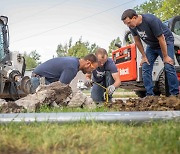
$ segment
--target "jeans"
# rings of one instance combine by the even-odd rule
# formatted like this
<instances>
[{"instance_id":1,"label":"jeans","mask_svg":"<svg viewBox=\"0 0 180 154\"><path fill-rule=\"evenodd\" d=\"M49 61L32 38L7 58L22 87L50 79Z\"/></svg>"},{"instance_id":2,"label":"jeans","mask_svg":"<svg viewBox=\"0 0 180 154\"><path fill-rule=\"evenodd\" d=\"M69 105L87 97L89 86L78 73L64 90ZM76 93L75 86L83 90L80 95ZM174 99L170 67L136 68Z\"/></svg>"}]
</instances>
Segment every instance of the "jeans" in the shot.
<instances>
[{"instance_id":1,"label":"jeans","mask_svg":"<svg viewBox=\"0 0 180 154\"><path fill-rule=\"evenodd\" d=\"M93 100L94 101L98 103L101 103L105 101L104 96L105 89L96 84L93 84L93 86L91 90L91 97ZM110 72L108 71L107 70L105 74L105 78L102 82L98 83L105 87L107 87L113 84L114 82L114 80ZM110 95L108 96L110 101L112 100L112 95Z\"/></svg>"},{"instance_id":2,"label":"jeans","mask_svg":"<svg viewBox=\"0 0 180 154\"><path fill-rule=\"evenodd\" d=\"M154 95L153 89L153 85L152 76L153 65L157 57L160 56L163 61L163 59L162 52L160 48L158 49L153 49L149 47L147 47L146 50L146 55L148 60L150 64L149 66L147 63L143 63L142 67L142 71L143 81L146 91L146 95ZM167 78L169 89L170 96L171 95L177 95L179 92L179 85L175 68L174 66L167 63L165 63L164 66ZM174 58L174 45L172 44L168 45L167 44L168 56L171 57L173 60Z\"/></svg>"},{"instance_id":3,"label":"jeans","mask_svg":"<svg viewBox=\"0 0 180 154\"><path fill-rule=\"evenodd\" d=\"M37 88L40 84L40 77L31 77L31 89L32 93L35 93ZM50 82L45 79L45 83L46 85L50 84Z\"/></svg>"}]
</instances>

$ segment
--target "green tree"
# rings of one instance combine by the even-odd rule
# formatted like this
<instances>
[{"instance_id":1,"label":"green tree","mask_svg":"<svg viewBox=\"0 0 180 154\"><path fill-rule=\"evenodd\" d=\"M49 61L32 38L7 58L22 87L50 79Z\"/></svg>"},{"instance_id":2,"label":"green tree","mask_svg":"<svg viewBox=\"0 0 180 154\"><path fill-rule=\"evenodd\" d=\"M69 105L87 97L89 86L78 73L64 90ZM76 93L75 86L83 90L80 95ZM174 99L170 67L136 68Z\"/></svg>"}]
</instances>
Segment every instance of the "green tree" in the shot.
<instances>
[{"instance_id":1,"label":"green tree","mask_svg":"<svg viewBox=\"0 0 180 154\"><path fill-rule=\"evenodd\" d=\"M160 8L155 11L157 12L155 12L158 17L163 21L167 20L173 17L174 16L180 15L180 0L164 0L162 3L162 7L160 7Z\"/></svg>"},{"instance_id":2,"label":"green tree","mask_svg":"<svg viewBox=\"0 0 180 154\"><path fill-rule=\"evenodd\" d=\"M116 47L115 44L122 45L122 43L119 37L115 38L117 39L112 40L109 46L108 55L111 56L112 55L112 51L118 49L117 45Z\"/></svg>"},{"instance_id":3,"label":"green tree","mask_svg":"<svg viewBox=\"0 0 180 154\"><path fill-rule=\"evenodd\" d=\"M68 44L66 43L65 45L59 44L56 51L58 57L61 57L69 55L68 54L68 50L71 48L72 44L72 38L70 38Z\"/></svg>"},{"instance_id":4,"label":"green tree","mask_svg":"<svg viewBox=\"0 0 180 154\"><path fill-rule=\"evenodd\" d=\"M137 12L138 13L150 13L155 15L163 21L164 21L168 19L173 17L174 16L179 15L180 9L180 1L178 0L149 0L148 2L144 2L144 3L138 6L134 7L134 8Z\"/></svg>"},{"instance_id":5,"label":"green tree","mask_svg":"<svg viewBox=\"0 0 180 154\"><path fill-rule=\"evenodd\" d=\"M90 54L91 53L95 53L96 49L100 47L97 45L95 44L97 43L93 43L93 45L92 43L88 49Z\"/></svg>"},{"instance_id":6,"label":"green tree","mask_svg":"<svg viewBox=\"0 0 180 154\"><path fill-rule=\"evenodd\" d=\"M82 37L80 37L78 41L77 40L73 46L72 43L72 38L70 38L69 42L64 45L60 44L58 46L56 51L57 55L58 56L73 56L81 58L90 53L94 53L95 51L98 47L95 43L91 44L87 41L86 42L82 41Z\"/></svg>"},{"instance_id":7,"label":"green tree","mask_svg":"<svg viewBox=\"0 0 180 154\"><path fill-rule=\"evenodd\" d=\"M38 61L40 60L40 56L37 52L36 50L34 51L33 51L28 54L25 52L24 54L26 65L26 69L29 70L34 68L41 63Z\"/></svg>"},{"instance_id":8,"label":"green tree","mask_svg":"<svg viewBox=\"0 0 180 154\"><path fill-rule=\"evenodd\" d=\"M75 43L76 44L72 46L68 51L68 55L70 56L74 56L80 58L81 58L88 54L89 52L88 47L89 43L87 42L82 42L82 38L81 38Z\"/></svg>"},{"instance_id":9,"label":"green tree","mask_svg":"<svg viewBox=\"0 0 180 154\"><path fill-rule=\"evenodd\" d=\"M156 16L156 11L160 8L162 7L162 0L151 0L147 1L140 5L133 8L137 11L137 13L141 14L144 13L148 13L155 14Z\"/></svg>"}]
</instances>

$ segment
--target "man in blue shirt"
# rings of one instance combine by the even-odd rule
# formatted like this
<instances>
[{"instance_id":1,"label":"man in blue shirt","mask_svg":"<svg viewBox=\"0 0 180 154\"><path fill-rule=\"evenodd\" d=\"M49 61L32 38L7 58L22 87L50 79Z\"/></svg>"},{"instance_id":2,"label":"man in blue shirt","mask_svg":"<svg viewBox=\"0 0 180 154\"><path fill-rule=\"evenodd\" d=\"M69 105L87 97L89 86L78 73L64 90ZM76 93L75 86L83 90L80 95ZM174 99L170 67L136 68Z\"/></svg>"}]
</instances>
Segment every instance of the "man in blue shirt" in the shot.
<instances>
[{"instance_id":1,"label":"man in blue shirt","mask_svg":"<svg viewBox=\"0 0 180 154\"><path fill-rule=\"evenodd\" d=\"M158 18L151 14L146 14L138 15L134 10L130 9L129 9L123 12L121 19L124 23L124 24L128 26L134 38L137 47L141 53L142 54L142 58L141 62L143 79L144 85L146 89L146 95L149 96L154 95L153 91L153 87L152 76L153 65L157 57L159 56L162 58L167 76L168 83L169 87L169 92L171 95L175 95L179 94L179 91L178 86L179 86L177 77L174 65L174 40L173 36L171 32L166 25L163 24ZM147 44L146 50L145 52L142 44L141 39Z\"/></svg>"},{"instance_id":2,"label":"man in blue shirt","mask_svg":"<svg viewBox=\"0 0 180 154\"><path fill-rule=\"evenodd\" d=\"M106 50L102 48L100 48L96 50L95 55L97 56L99 64L99 66L91 73L86 74L87 81L85 83L86 86L90 86L91 84L91 74L92 76L92 81L96 82L107 88L108 88L109 99L110 98L111 100L113 94L115 90L115 88L119 87L121 82L120 80L120 76L118 72L117 68L115 64L111 58L108 58L108 55ZM91 97L95 102L99 103L104 101L104 95L105 89L96 84L93 84L91 92Z\"/></svg>"},{"instance_id":3,"label":"man in blue shirt","mask_svg":"<svg viewBox=\"0 0 180 154\"><path fill-rule=\"evenodd\" d=\"M96 69L98 65L98 61L96 56L93 54L89 54L83 58L79 59L75 57L59 57L51 59L41 64L34 69L31 80L32 82L33 92L35 92L35 89L39 86L40 82L39 79L43 77L45 78L45 83L48 84L52 83L53 82L59 81L64 84L70 84L70 82L74 79L77 74L77 72L81 70L84 74L89 73L90 73L95 69Z\"/></svg>"}]
</instances>

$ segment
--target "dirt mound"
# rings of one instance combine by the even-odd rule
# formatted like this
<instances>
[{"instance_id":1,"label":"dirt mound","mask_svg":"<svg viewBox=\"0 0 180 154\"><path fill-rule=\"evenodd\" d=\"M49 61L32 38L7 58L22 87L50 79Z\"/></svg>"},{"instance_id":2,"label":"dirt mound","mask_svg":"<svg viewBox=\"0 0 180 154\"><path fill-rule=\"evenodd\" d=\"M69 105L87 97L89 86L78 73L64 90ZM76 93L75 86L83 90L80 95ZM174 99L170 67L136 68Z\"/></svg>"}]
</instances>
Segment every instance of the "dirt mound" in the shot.
<instances>
[{"instance_id":1,"label":"dirt mound","mask_svg":"<svg viewBox=\"0 0 180 154\"><path fill-rule=\"evenodd\" d=\"M68 108L79 108L77 107L85 108L89 108L93 109L97 107L95 103L84 94L76 92L78 93L73 94L70 86L62 84L60 82L56 82L49 85L46 85L39 87L39 89L36 93L27 95L26 97L20 99L15 101L16 102L7 102L4 100L0 100L0 113L10 113L31 112L36 112L40 107L44 105L58 107L64 106ZM125 102L124 102L120 99L115 100L115 102L106 104L105 106L109 108L107 109L110 111L163 111L180 110L180 95L176 96L178 97L172 96L168 97L162 96L151 96L143 98L130 98Z\"/></svg>"},{"instance_id":2,"label":"dirt mound","mask_svg":"<svg viewBox=\"0 0 180 154\"><path fill-rule=\"evenodd\" d=\"M16 103L12 102L7 102L7 103L2 105L0 108L0 113L17 113L26 112L25 108L22 106L18 106Z\"/></svg>"},{"instance_id":3,"label":"dirt mound","mask_svg":"<svg viewBox=\"0 0 180 154\"><path fill-rule=\"evenodd\" d=\"M114 100L116 101L112 103L107 106L110 110L123 111L167 111L176 110L180 110L180 95L176 96L172 96L168 97L162 96L150 96L143 98L136 98L132 99L132 98L129 99L125 102L124 102L120 99Z\"/></svg>"}]
</instances>

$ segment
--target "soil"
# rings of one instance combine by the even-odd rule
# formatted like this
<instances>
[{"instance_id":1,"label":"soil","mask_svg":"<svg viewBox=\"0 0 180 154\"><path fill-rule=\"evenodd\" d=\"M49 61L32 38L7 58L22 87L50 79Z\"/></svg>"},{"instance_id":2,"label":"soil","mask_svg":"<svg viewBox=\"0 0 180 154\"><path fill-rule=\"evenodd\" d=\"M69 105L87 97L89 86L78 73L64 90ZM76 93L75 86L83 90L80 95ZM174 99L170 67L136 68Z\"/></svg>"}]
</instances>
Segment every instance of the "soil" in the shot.
<instances>
[{"instance_id":1,"label":"soil","mask_svg":"<svg viewBox=\"0 0 180 154\"><path fill-rule=\"evenodd\" d=\"M123 111L165 111L180 110L180 95L176 96L172 96L168 97L162 96L150 96L143 98L129 98L126 102L126 103L124 102L120 99L115 100L115 102L113 102L107 105L107 106L110 110Z\"/></svg>"},{"instance_id":2,"label":"soil","mask_svg":"<svg viewBox=\"0 0 180 154\"><path fill-rule=\"evenodd\" d=\"M19 113L26 112L25 108L22 106L18 106L16 103L12 102L7 102L7 103L2 105L0 108L0 113Z\"/></svg>"},{"instance_id":3,"label":"soil","mask_svg":"<svg viewBox=\"0 0 180 154\"><path fill-rule=\"evenodd\" d=\"M45 104L50 105L54 102L55 102L57 106L67 106L68 108L68 104L72 98L71 94L72 92L71 88L68 86L63 85L59 83L51 83L53 84L41 87L37 93L30 95L27 96L14 102L7 102L4 104L0 106L0 113L10 113L31 112L35 112L40 106ZM105 105L109 110L110 111L165 111L180 110L180 95L176 96L172 96L168 97L162 96L150 96L143 98L130 98L124 102L120 99L116 99L114 102L106 104ZM76 101L80 102L80 99L82 99L82 97L78 98Z\"/></svg>"}]
</instances>

